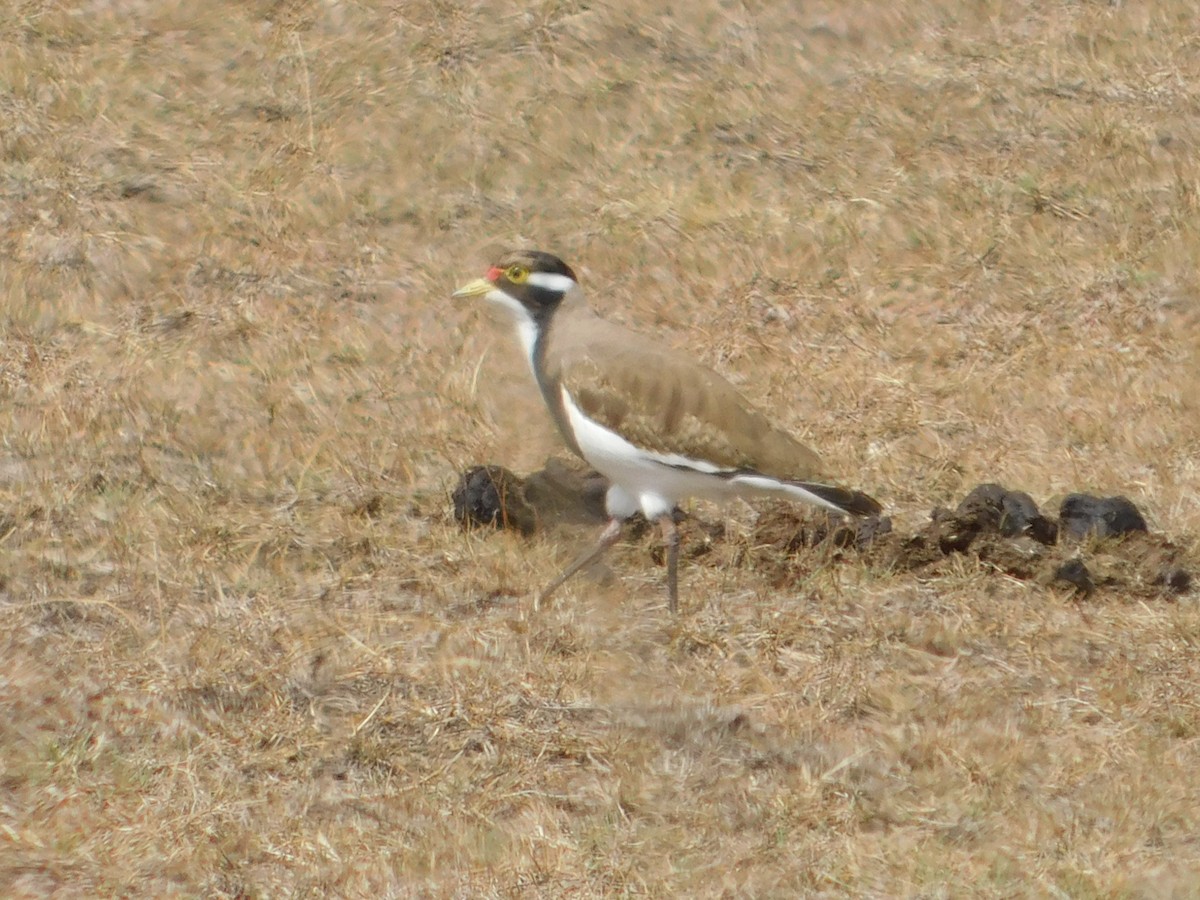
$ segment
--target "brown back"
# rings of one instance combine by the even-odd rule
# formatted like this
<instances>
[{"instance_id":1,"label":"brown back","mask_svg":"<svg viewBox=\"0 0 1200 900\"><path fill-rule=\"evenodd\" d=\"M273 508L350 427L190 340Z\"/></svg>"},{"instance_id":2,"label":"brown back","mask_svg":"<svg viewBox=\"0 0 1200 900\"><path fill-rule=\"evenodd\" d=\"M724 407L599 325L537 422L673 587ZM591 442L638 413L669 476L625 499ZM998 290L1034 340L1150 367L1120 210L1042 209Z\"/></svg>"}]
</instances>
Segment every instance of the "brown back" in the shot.
<instances>
[{"instance_id":1,"label":"brown back","mask_svg":"<svg viewBox=\"0 0 1200 900\"><path fill-rule=\"evenodd\" d=\"M662 348L647 338L597 316L586 305L580 291L565 298L550 325L543 354L546 400L565 435L570 439L557 386L564 386L584 413L636 445L655 452L705 460L723 469L751 470L779 479L806 480L820 477L820 457L773 424L721 376L678 351Z\"/></svg>"}]
</instances>

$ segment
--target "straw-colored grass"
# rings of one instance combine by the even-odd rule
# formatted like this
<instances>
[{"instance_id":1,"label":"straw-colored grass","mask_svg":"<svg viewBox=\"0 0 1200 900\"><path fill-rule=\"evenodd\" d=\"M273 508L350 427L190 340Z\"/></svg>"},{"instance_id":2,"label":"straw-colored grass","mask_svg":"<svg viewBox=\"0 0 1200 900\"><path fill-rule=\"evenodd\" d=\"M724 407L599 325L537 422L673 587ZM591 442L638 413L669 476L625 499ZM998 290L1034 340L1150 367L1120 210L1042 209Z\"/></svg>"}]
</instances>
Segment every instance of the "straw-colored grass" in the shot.
<instances>
[{"instance_id":1,"label":"straw-colored grass","mask_svg":"<svg viewBox=\"0 0 1200 900\"><path fill-rule=\"evenodd\" d=\"M659 568L640 542L614 552L607 584L581 579L536 614L531 599L589 534L571 531L532 539L458 530L447 499L461 469L485 461L529 471L561 448L508 332L448 292L481 273L495 244L552 249L575 265L596 307L710 363L825 455L839 479L875 494L909 528L980 481L1000 481L1048 503L1071 489L1129 496L1196 561L1200 444L1200 49L1192 0L740 3L490 2L6 2L0 12L0 887L4 896L713 896L1191 896L1200 891L1200 614L1194 594L1150 603L1103 591L1086 601L967 561L929 578L802 554L785 584L721 552L683 566L683 615L667 616ZM747 535L754 509L725 510L730 534Z\"/></svg>"}]
</instances>

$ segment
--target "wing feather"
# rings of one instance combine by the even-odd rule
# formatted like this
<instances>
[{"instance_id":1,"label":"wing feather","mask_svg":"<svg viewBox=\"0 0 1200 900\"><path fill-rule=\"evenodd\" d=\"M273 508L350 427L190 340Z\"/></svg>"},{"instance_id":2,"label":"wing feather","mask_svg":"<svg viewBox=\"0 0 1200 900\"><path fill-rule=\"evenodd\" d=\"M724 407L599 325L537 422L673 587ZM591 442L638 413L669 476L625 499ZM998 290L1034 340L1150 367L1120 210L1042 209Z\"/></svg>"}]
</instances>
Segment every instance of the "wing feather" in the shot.
<instances>
[{"instance_id":1,"label":"wing feather","mask_svg":"<svg viewBox=\"0 0 1200 900\"><path fill-rule=\"evenodd\" d=\"M701 459L731 471L753 471L779 479L804 480L821 476L819 456L773 424L721 376L682 353L662 349L644 337L595 316L584 308L571 329L552 329L545 359L551 381L564 387L585 414L637 446L656 452Z\"/></svg>"}]
</instances>

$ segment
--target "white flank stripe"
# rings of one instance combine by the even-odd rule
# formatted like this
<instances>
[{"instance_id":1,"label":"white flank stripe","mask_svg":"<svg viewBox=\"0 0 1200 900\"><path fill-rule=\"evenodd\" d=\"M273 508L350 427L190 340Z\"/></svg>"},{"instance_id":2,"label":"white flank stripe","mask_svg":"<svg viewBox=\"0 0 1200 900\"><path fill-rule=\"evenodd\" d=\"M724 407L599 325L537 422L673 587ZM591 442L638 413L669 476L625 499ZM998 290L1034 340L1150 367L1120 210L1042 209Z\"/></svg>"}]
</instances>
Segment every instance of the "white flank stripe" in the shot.
<instances>
[{"instance_id":1,"label":"white flank stripe","mask_svg":"<svg viewBox=\"0 0 1200 900\"><path fill-rule=\"evenodd\" d=\"M751 488L751 491L738 493L757 493L784 499L799 500L823 508L838 512L845 512L840 507L795 484L784 482L761 475L736 475L729 480L735 487L744 486Z\"/></svg>"},{"instance_id":2,"label":"white flank stripe","mask_svg":"<svg viewBox=\"0 0 1200 900\"><path fill-rule=\"evenodd\" d=\"M716 474L727 473L731 471L706 461L692 458L677 454L663 453L651 451L639 451L649 458L664 465L686 468L705 474Z\"/></svg>"},{"instance_id":3,"label":"white flank stripe","mask_svg":"<svg viewBox=\"0 0 1200 900\"><path fill-rule=\"evenodd\" d=\"M564 387L562 394L565 411L576 441L586 460L621 490L617 496L611 496L609 507L610 514L622 518L627 517L636 502L648 518L652 519L669 511L683 499L694 497L722 502L737 497L771 497L803 502L834 511L841 511L837 506L800 486L763 475L753 474L731 474L712 463L675 454L663 454L638 448L614 431L587 417L579 408Z\"/></svg>"},{"instance_id":4,"label":"white flank stripe","mask_svg":"<svg viewBox=\"0 0 1200 900\"><path fill-rule=\"evenodd\" d=\"M565 293L575 286L576 282L568 276L554 273L538 272L529 273L527 282L535 287L559 293Z\"/></svg>"}]
</instances>

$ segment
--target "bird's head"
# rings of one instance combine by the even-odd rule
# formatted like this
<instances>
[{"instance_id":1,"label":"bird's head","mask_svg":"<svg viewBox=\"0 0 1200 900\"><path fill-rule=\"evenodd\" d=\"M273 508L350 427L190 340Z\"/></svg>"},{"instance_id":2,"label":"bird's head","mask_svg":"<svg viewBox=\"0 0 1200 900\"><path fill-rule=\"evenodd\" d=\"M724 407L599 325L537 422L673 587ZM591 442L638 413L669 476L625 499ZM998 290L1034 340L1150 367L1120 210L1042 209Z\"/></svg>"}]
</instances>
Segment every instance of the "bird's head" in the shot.
<instances>
[{"instance_id":1,"label":"bird's head","mask_svg":"<svg viewBox=\"0 0 1200 900\"><path fill-rule=\"evenodd\" d=\"M577 286L577 279L572 269L558 257L542 251L523 250L504 254L490 266L485 277L468 283L453 293L454 298L481 297L504 308L516 319L518 326L541 327L572 289Z\"/></svg>"}]
</instances>

